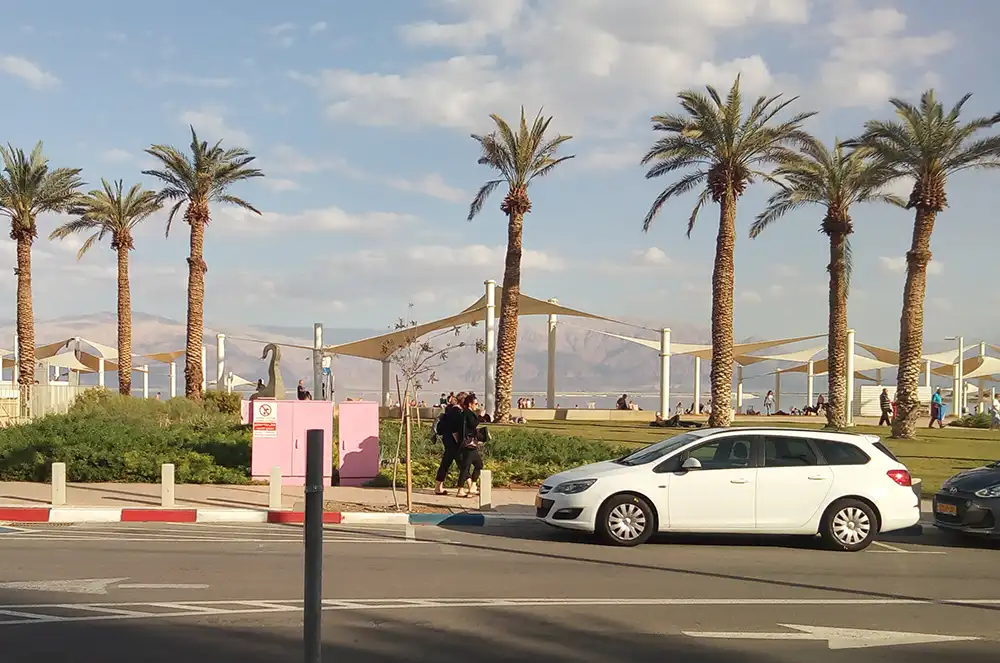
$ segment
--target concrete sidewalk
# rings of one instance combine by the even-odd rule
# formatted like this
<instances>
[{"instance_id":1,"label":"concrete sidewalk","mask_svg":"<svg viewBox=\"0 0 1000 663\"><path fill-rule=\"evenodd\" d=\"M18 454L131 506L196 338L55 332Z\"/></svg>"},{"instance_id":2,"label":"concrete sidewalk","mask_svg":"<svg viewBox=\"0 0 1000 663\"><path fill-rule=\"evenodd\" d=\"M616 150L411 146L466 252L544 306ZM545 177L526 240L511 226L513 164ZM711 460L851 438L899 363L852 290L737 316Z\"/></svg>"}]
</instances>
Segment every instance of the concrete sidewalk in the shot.
<instances>
[{"instance_id":1,"label":"concrete sidewalk","mask_svg":"<svg viewBox=\"0 0 1000 663\"><path fill-rule=\"evenodd\" d=\"M137 484L115 483L81 484L67 483L66 488L66 507L156 508L161 506L159 484ZM243 509L268 510L269 485L223 485L175 484L175 505L180 508ZM382 511L393 508L392 490L376 488L327 487L324 496L328 509L339 511ZM42 507L51 504L51 486L45 483L0 482L0 507ZM464 498L455 497L453 489L448 497L435 495L432 490L416 490L414 494L414 512L433 512L456 513L479 509L478 497ZM533 515L535 489L492 489L493 511L513 515ZM304 494L301 486L285 486L282 491L282 509L301 510ZM397 490L398 501L405 504L405 491Z\"/></svg>"}]
</instances>

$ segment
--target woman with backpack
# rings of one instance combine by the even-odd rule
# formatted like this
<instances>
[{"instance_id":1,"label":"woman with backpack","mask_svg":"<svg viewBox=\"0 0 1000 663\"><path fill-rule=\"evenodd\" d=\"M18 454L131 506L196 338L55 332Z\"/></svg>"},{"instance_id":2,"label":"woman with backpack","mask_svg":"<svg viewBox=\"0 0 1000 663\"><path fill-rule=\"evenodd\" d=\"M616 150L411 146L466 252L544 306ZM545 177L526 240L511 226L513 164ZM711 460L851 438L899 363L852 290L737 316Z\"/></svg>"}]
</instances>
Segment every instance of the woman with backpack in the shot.
<instances>
[{"instance_id":1,"label":"woman with backpack","mask_svg":"<svg viewBox=\"0 0 1000 663\"><path fill-rule=\"evenodd\" d=\"M461 392L455 396L449 397L447 406L435 422L434 433L440 437L443 445L442 458L436 476L436 484L435 495L447 495L448 493L444 486L449 471L453 463L457 464L460 470L462 466L460 461L461 447L460 435L462 431L463 416L464 412L460 405L460 400L465 398L465 393Z\"/></svg>"},{"instance_id":2,"label":"woman with backpack","mask_svg":"<svg viewBox=\"0 0 1000 663\"><path fill-rule=\"evenodd\" d=\"M461 470L458 485L458 497L466 497L478 494L478 484L480 473L483 467L483 461L480 451L482 443L478 432L480 420L477 410L478 403L475 394L469 394L464 398L460 432L460 452L459 463Z\"/></svg>"}]
</instances>

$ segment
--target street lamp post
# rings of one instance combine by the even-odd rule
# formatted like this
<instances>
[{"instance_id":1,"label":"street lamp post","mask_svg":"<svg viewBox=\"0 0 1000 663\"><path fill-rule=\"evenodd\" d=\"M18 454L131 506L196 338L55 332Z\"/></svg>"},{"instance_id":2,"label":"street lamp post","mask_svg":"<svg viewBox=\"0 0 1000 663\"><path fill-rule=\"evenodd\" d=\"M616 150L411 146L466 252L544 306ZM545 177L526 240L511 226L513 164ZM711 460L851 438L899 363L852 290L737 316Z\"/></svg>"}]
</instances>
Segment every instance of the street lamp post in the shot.
<instances>
[{"instance_id":1,"label":"street lamp post","mask_svg":"<svg viewBox=\"0 0 1000 663\"><path fill-rule=\"evenodd\" d=\"M944 339L945 340L958 342L958 352L954 366L953 399L953 405L954 415L960 418L963 414L962 409L964 404L964 400L962 395L963 387L963 373L964 337L960 336L951 336Z\"/></svg>"}]
</instances>

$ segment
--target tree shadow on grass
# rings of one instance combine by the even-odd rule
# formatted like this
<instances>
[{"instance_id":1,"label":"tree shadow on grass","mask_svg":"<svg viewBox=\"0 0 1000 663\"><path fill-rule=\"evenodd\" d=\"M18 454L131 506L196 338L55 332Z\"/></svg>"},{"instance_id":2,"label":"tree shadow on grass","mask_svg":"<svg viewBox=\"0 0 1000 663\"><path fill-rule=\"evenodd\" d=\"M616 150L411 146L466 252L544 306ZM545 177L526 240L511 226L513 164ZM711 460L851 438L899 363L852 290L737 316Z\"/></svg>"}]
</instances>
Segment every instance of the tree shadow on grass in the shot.
<instances>
[{"instance_id":1,"label":"tree shadow on grass","mask_svg":"<svg viewBox=\"0 0 1000 663\"><path fill-rule=\"evenodd\" d=\"M323 621L323 661L339 663L439 663L446 661L474 661L478 663L541 661L548 663L663 663L667 661L706 663L785 663L809 656L823 660L845 660L839 652L828 653L825 642L762 643L700 640L680 634L665 612L662 619L638 618L642 613L603 607L594 610L538 608L517 611L501 608L477 609L411 609L404 611L327 611ZM241 618L204 617L194 623L192 619L128 620L0 626L3 663L34 663L40 661L72 661L76 663L179 663L184 661L214 663L281 663L303 661L300 615L288 613L281 615L246 615ZM852 659L896 663L938 663L946 655L960 656L963 663L992 663L996 655L983 642L870 650L869 659L852 651Z\"/></svg>"}]
</instances>

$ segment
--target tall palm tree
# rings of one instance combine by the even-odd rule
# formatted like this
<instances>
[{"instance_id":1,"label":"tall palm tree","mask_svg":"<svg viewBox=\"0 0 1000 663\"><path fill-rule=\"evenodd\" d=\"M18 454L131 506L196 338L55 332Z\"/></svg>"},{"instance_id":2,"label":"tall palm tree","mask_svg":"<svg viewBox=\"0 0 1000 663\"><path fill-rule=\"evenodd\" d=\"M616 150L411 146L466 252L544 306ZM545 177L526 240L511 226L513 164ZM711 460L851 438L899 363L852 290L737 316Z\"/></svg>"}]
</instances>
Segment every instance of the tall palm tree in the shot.
<instances>
[{"instance_id":1,"label":"tall palm tree","mask_svg":"<svg viewBox=\"0 0 1000 663\"><path fill-rule=\"evenodd\" d=\"M495 421L507 421L510 416L518 321L521 272L523 222L525 214L531 212L531 202L528 196L528 187L535 178L547 175L559 164L574 157L556 155L560 146L572 138L567 135L546 136L552 117L543 117L540 110L530 127L522 107L519 127L516 132L497 114L489 116L495 125L494 131L486 135L471 135L480 145L481 155L477 162L498 172L499 177L488 181L483 185L471 203L468 218L469 222L481 211L489 195L500 185L506 183L508 191L499 209L508 217L508 236L498 332L496 371Z\"/></svg>"},{"instance_id":2,"label":"tall palm tree","mask_svg":"<svg viewBox=\"0 0 1000 663\"><path fill-rule=\"evenodd\" d=\"M79 260L96 243L109 236L111 249L116 251L118 284L117 301L117 337L119 381L119 393L127 396L131 394L132 369L132 349L131 308L129 270L129 251L134 248L133 232L140 223L163 206L154 191L144 190L140 184L133 185L127 192L123 192L123 182L119 180L112 184L102 178L102 189L93 190L78 199L69 210L71 214L77 217L56 228L50 235L50 240L61 239L80 233L92 233L81 246L77 255Z\"/></svg>"},{"instance_id":3,"label":"tall palm tree","mask_svg":"<svg viewBox=\"0 0 1000 663\"><path fill-rule=\"evenodd\" d=\"M31 281L31 248L37 233L36 218L41 213L57 213L65 211L74 199L82 182L79 176L81 170L66 168L50 169L48 161L42 154L42 143L38 142L29 154L10 145L0 147L3 170L0 174L0 215L9 217L11 222L10 238L16 242L17 309L16 318L19 381L22 413L27 413L31 386L34 382L35 354L34 326Z\"/></svg>"},{"instance_id":4,"label":"tall palm tree","mask_svg":"<svg viewBox=\"0 0 1000 663\"><path fill-rule=\"evenodd\" d=\"M757 217L750 230L750 238L756 238L768 226L789 212L805 206L817 205L826 209L819 231L828 237L830 246L828 344L828 401L826 413L828 427L839 429L846 427L847 341L847 307L852 266L850 236L854 231L850 210L855 203L883 202L902 207L906 205L902 199L885 191L884 187L895 175L894 171L870 162L864 149L846 151L840 141L835 141L831 151L820 142L814 140L803 143L801 155L779 166L773 174L781 183L781 189L770 198L766 210Z\"/></svg>"},{"instance_id":5,"label":"tall palm tree","mask_svg":"<svg viewBox=\"0 0 1000 663\"><path fill-rule=\"evenodd\" d=\"M906 207L915 210L911 247L906 256L907 268L901 315L896 399L898 404L893 429L893 437L910 438L914 436L918 414L917 386L922 363L923 319L927 266L931 259L930 241L937 214L947 206L946 187L949 176L963 170L1000 168L1000 136L976 137L979 133L1000 123L1000 112L963 123L960 119L962 109L972 94L966 94L948 111L938 99L932 89L922 95L918 106L897 98L889 99L898 118L888 121L873 120L866 122L863 134L849 144L867 147L878 165L895 170L900 177L911 177L914 182Z\"/></svg>"},{"instance_id":6,"label":"tall palm tree","mask_svg":"<svg viewBox=\"0 0 1000 663\"><path fill-rule=\"evenodd\" d=\"M190 243L185 371L185 396L197 400L202 397L202 353L206 263L204 257L205 230L210 220L210 204L232 204L260 215L259 211L248 202L227 192L231 186L239 182L264 176L260 170L249 166L256 159L246 149L239 147L223 149L220 141L212 145L199 139L193 127L191 129L190 155L170 145L154 145L145 151L160 162L160 169L144 170L143 174L155 177L165 185L158 195L160 201L173 203L168 217L166 231L168 236L175 214L186 205L184 220L190 227Z\"/></svg>"},{"instance_id":7,"label":"tall palm tree","mask_svg":"<svg viewBox=\"0 0 1000 663\"><path fill-rule=\"evenodd\" d=\"M711 393L713 405L709 419L710 426L728 426L731 422L733 346L733 309L735 230L737 200L756 179L772 180L762 169L772 164L785 162L794 157L794 147L812 139L801 127L803 121L812 116L812 112L800 113L781 123L774 122L775 117L798 98L782 99L782 95L758 98L745 116L740 89L740 80L738 76L724 100L713 86L706 87L707 95L691 90L678 93L683 115L663 114L652 117L653 130L669 134L655 142L642 160L643 165L651 165L646 175L647 180L683 170L688 171L658 195L644 221L643 230L647 232L653 220L666 202L677 196L703 187L688 221L687 234L691 235L700 209L711 200L721 207L713 276Z\"/></svg>"}]
</instances>

